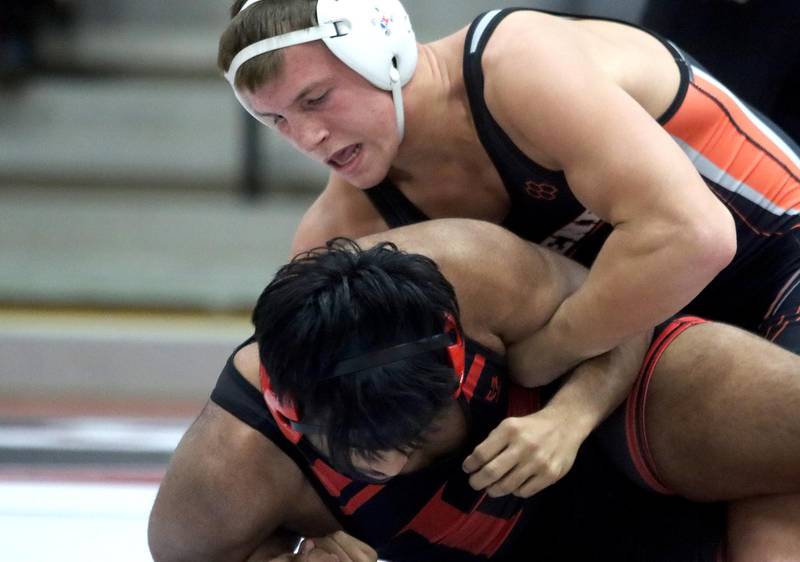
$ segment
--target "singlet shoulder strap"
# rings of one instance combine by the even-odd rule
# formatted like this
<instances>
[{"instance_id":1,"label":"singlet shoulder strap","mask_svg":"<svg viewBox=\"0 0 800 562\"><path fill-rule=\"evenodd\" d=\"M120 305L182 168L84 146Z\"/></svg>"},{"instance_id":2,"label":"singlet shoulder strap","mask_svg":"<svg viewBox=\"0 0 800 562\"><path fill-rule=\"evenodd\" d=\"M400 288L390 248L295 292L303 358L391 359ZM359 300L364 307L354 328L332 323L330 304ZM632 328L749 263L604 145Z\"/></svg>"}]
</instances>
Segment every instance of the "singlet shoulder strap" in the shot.
<instances>
[{"instance_id":1,"label":"singlet shoulder strap","mask_svg":"<svg viewBox=\"0 0 800 562\"><path fill-rule=\"evenodd\" d=\"M224 409L248 425L263 433L271 435L271 428L275 426L267 409L264 405L262 394L242 376L236 368L233 362L236 352L255 340L251 338L236 348L227 361L221 372L216 384L211 394L211 400Z\"/></svg>"},{"instance_id":2,"label":"singlet shoulder strap","mask_svg":"<svg viewBox=\"0 0 800 562\"><path fill-rule=\"evenodd\" d=\"M508 8L506 9L497 9L485 12L474 19L470 26L466 35L463 56L463 74L468 98L474 115L476 111L488 113L483 96L484 86L484 78L481 59L484 50L495 29L505 17L514 12L526 8ZM481 130L480 126L478 130L480 136Z\"/></svg>"},{"instance_id":3,"label":"singlet shoulder strap","mask_svg":"<svg viewBox=\"0 0 800 562\"><path fill-rule=\"evenodd\" d=\"M493 32L496 27L506 16L515 11L521 10L526 8L508 8L504 9L496 9L485 12L476 17L471 24L466 37L464 53L465 59L476 54L480 56Z\"/></svg>"},{"instance_id":4,"label":"singlet shoulder strap","mask_svg":"<svg viewBox=\"0 0 800 562\"><path fill-rule=\"evenodd\" d=\"M387 223L390 228L394 228L429 220L428 216L417 207L388 179L384 179L381 183L364 191L371 202Z\"/></svg>"},{"instance_id":5,"label":"singlet shoulder strap","mask_svg":"<svg viewBox=\"0 0 800 562\"><path fill-rule=\"evenodd\" d=\"M213 402L241 421L259 432L279 447L302 468L305 463L301 454L284 437L280 431L266 406L261 392L247 381L238 370L234 364L234 357L239 350L255 340L251 337L233 351L222 370L210 397Z\"/></svg>"}]
</instances>

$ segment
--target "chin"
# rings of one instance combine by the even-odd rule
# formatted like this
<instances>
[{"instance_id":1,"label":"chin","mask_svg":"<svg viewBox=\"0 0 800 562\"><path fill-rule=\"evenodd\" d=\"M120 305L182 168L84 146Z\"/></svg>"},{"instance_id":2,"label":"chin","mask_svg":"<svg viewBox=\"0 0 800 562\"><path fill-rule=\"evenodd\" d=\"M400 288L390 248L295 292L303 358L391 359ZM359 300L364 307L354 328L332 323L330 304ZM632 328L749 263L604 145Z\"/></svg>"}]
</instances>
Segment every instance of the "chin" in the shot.
<instances>
[{"instance_id":1,"label":"chin","mask_svg":"<svg viewBox=\"0 0 800 562\"><path fill-rule=\"evenodd\" d=\"M370 170L355 174L343 176L346 181L356 187L363 190L368 189L375 186L384 180L388 174L389 170L388 168L384 169L382 168L379 170Z\"/></svg>"}]
</instances>

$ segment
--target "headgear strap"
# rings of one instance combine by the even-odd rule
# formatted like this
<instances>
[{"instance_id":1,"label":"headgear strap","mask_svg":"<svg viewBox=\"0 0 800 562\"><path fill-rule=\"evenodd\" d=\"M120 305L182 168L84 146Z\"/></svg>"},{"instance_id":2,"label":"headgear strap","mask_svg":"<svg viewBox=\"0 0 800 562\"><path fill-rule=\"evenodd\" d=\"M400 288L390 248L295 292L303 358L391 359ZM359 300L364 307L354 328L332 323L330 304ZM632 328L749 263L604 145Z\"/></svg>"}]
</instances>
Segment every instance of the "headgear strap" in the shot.
<instances>
[{"instance_id":1,"label":"headgear strap","mask_svg":"<svg viewBox=\"0 0 800 562\"><path fill-rule=\"evenodd\" d=\"M329 375L320 378L320 380L326 380L368 369L382 366L428 352L446 348L455 343L450 333L441 333L430 337L389 347L372 352L341 360Z\"/></svg>"}]
</instances>

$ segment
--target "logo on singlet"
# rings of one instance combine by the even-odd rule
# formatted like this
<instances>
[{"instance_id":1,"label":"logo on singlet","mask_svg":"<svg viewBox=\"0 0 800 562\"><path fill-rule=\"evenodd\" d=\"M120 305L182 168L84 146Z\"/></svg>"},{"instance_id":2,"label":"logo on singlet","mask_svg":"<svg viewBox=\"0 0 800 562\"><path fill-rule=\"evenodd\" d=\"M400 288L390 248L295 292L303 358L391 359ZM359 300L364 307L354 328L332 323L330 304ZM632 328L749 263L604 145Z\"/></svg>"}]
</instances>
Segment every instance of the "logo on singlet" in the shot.
<instances>
[{"instance_id":1,"label":"logo on singlet","mask_svg":"<svg viewBox=\"0 0 800 562\"><path fill-rule=\"evenodd\" d=\"M494 375L491 380L491 385L489 390L486 395L486 400L490 402L496 402L499 396L500 388L498 375Z\"/></svg>"},{"instance_id":2,"label":"logo on singlet","mask_svg":"<svg viewBox=\"0 0 800 562\"><path fill-rule=\"evenodd\" d=\"M552 185L544 183L540 183L529 180L525 184L525 191L531 198L540 200L549 201L555 200L558 193L558 188Z\"/></svg>"},{"instance_id":3,"label":"logo on singlet","mask_svg":"<svg viewBox=\"0 0 800 562\"><path fill-rule=\"evenodd\" d=\"M542 246L555 251L559 253L564 254L580 241L588 234L594 230L601 221L596 215L587 210L578 217L557 231L541 242Z\"/></svg>"}]
</instances>

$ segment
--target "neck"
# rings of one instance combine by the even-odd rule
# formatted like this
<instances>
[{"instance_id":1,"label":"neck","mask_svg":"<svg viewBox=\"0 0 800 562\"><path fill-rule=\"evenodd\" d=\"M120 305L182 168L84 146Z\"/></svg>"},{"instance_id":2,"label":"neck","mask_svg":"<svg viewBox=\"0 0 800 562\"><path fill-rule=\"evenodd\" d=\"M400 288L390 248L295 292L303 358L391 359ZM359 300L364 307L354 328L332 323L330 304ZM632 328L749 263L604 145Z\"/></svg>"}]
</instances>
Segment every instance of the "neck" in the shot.
<instances>
[{"instance_id":1,"label":"neck","mask_svg":"<svg viewBox=\"0 0 800 562\"><path fill-rule=\"evenodd\" d=\"M419 61L413 79L404 87L405 134L392 167L392 175L412 176L428 162L433 163L453 159L461 155L474 136L462 79L459 50L456 64L448 46L439 43L419 46Z\"/></svg>"}]
</instances>

